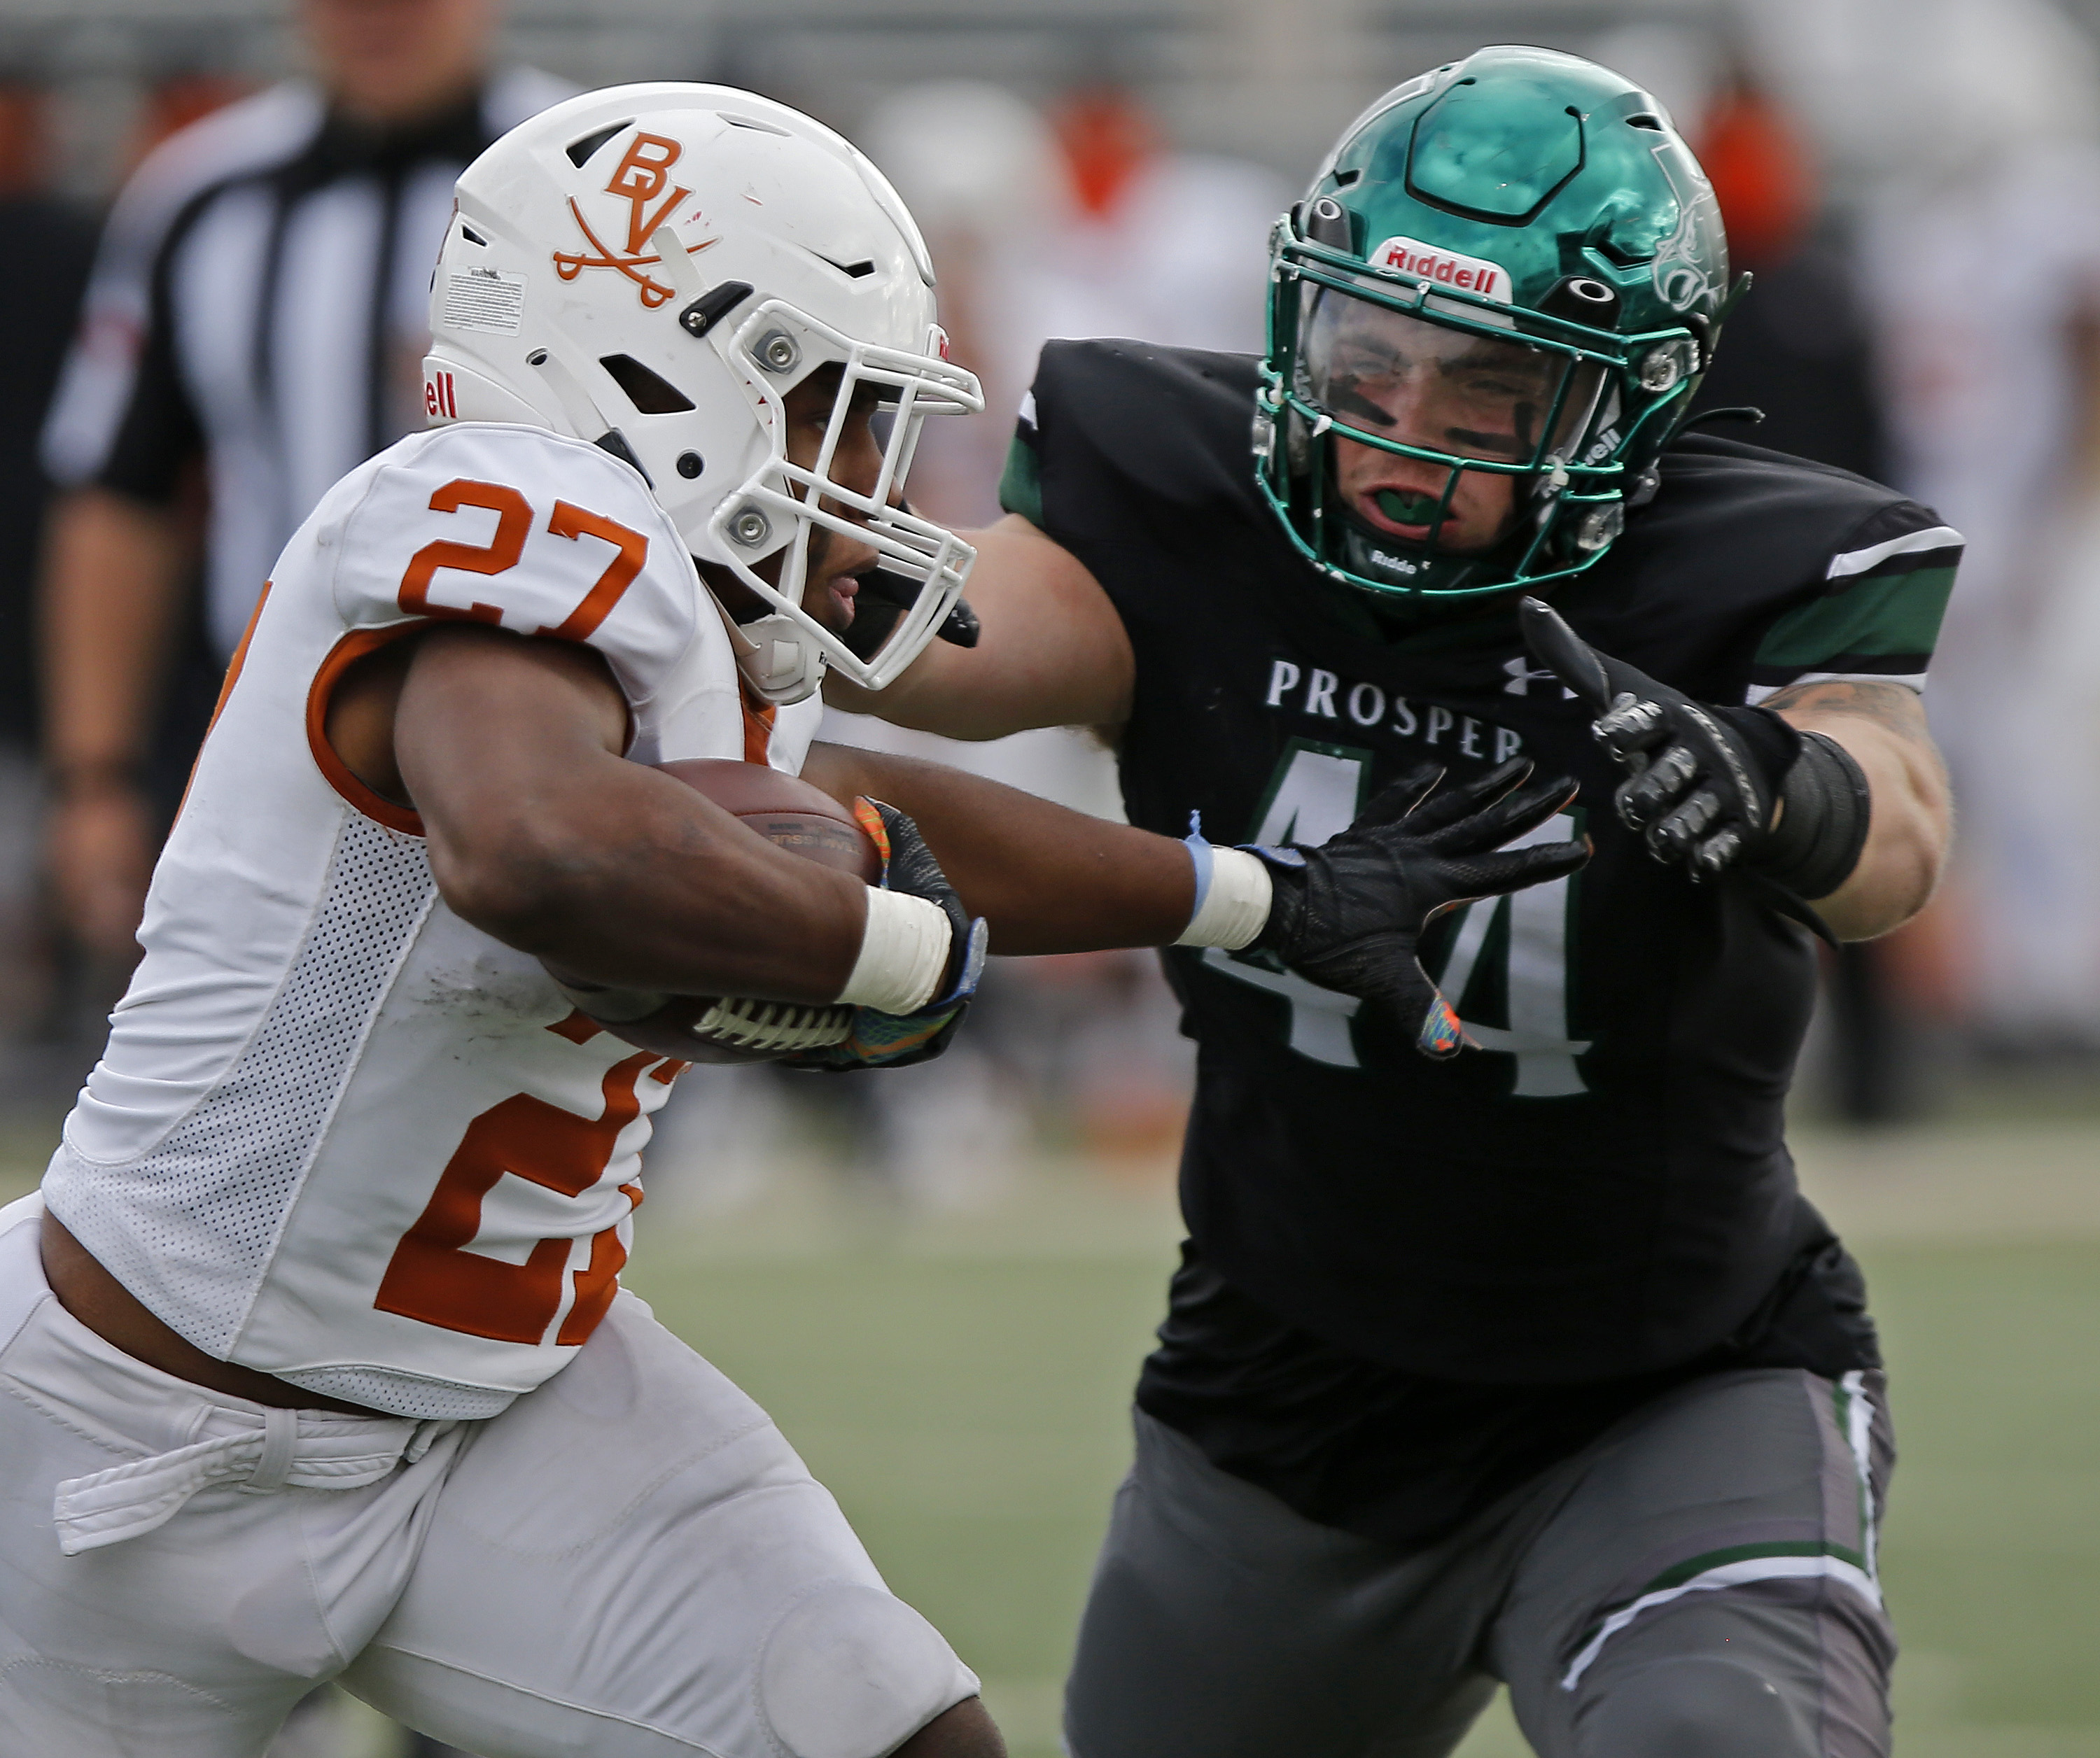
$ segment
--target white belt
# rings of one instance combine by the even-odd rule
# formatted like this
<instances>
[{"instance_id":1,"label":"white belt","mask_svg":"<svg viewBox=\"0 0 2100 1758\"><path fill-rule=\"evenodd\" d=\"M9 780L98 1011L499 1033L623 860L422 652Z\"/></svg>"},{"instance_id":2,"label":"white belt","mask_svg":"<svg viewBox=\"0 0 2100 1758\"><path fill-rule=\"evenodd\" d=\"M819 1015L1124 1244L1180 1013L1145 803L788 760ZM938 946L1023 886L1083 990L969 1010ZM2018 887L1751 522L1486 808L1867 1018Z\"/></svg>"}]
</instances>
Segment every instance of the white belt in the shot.
<instances>
[{"instance_id":1,"label":"white belt","mask_svg":"<svg viewBox=\"0 0 2100 1758\"><path fill-rule=\"evenodd\" d=\"M196 1493L214 1484L236 1480L246 1491L265 1494L286 1487L339 1490L361 1488L383 1478L399 1464L419 1461L439 1437L457 1425L452 1421L375 1417L366 1421L267 1407L254 1412L216 1407L204 1424L207 1437L174 1450L58 1483L54 1500L54 1520L63 1553L71 1556L150 1532L165 1522Z\"/></svg>"}]
</instances>

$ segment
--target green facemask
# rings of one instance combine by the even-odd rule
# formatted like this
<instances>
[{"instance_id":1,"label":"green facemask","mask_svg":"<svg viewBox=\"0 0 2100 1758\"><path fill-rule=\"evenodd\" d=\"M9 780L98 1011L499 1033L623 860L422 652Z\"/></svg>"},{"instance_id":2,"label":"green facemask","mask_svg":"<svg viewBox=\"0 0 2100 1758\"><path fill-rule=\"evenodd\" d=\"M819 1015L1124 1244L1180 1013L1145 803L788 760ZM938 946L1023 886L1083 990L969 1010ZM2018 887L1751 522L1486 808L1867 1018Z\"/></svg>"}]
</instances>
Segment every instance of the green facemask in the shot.
<instances>
[{"instance_id":1,"label":"green facemask","mask_svg":"<svg viewBox=\"0 0 2100 1758\"><path fill-rule=\"evenodd\" d=\"M1382 599L1443 600L1538 587L1593 566L1620 534L1626 510L1652 491L1654 463L1709 360L1729 300L1726 245L1710 183L1658 104L1632 83L1590 63L1548 50L1489 48L1397 87L1354 123L1272 240L1269 338L1254 430L1260 486L1297 548L1333 579Z\"/></svg>"}]
</instances>

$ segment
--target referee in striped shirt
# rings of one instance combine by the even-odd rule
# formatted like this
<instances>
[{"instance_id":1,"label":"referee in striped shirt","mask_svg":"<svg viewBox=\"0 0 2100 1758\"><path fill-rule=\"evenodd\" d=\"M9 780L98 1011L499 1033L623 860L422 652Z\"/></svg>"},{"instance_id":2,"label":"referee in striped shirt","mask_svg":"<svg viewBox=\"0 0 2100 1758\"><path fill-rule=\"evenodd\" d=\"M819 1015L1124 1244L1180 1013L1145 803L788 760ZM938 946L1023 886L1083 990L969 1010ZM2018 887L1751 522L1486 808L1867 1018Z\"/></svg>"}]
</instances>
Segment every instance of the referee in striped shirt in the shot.
<instances>
[{"instance_id":1,"label":"referee in striped shirt","mask_svg":"<svg viewBox=\"0 0 2100 1758\"><path fill-rule=\"evenodd\" d=\"M47 471L63 491L51 513L42 598L50 864L60 912L89 954L128 963L152 861L196 727L162 712L171 681L199 669L194 604L213 667L230 656L278 552L326 487L358 463L423 422L419 388L428 283L460 172L492 139L570 90L542 73L489 71L495 0L298 0L317 77L285 82L215 113L175 136L145 161L114 207L42 443Z\"/></svg>"}]
</instances>

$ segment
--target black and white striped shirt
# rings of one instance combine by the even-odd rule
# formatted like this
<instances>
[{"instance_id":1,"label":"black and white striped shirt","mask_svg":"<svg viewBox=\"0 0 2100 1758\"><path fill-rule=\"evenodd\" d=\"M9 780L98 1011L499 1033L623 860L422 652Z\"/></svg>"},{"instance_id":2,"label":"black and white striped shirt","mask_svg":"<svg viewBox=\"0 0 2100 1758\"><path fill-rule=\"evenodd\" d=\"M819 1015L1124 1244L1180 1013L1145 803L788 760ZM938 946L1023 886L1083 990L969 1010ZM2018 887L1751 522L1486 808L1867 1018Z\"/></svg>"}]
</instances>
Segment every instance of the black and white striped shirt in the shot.
<instances>
[{"instance_id":1,"label":"black and white striped shirt","mask_svg":"<svg viewBox=\"0 0 2100 1758\"><path fill-rule=\"evenodd\" d=\"M193 463L202 463L210 499L203 607L210 641L223 659L233 649L276 556L323 491L363 460L422 423L419 364L427 346L427 287L461 170L492 139L572 89L548 76L520 68L493 77L474 100L408 130L377 133L333 114L311 84L289 82L227 108L178 134L148 158L119 197L101 246L78 331L43 438L46 468L61 487L98 486L156 504L177 496Z\"/></svg>"}]
</instances>

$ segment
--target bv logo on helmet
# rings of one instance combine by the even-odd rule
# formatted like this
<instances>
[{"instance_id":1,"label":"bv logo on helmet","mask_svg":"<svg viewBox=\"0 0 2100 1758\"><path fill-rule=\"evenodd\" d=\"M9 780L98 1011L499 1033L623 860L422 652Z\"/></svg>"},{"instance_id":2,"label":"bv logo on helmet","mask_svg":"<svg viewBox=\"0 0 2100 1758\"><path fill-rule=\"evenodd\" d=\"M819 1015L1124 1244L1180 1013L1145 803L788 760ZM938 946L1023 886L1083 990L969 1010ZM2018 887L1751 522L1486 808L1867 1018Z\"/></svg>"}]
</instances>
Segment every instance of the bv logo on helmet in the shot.
<instances>
[{"instance_id":1,"label":"bv logo on helmet","mask_svg":"<svg viewBox=\"0 0 2100 1758\"><path fill-rule=\"evenodd\" d=\"M1370 253L1368 261L1374 268L1395 271L1507 304L1511 297L1511 278L1500 265L1444 249L1404 236L1396 236L1385 240Z\"/></svg>"},{"instance_id":2,"label":"bv logo on helmet","mask_svg":"<svg viewBox=\"0 0 2100 1758\"><path fill-rule=\"evenodd\" d=\"M561 280L573 280L584 268L613 267L636 284L642 306L654 311L673 297L673 289L652 278L645 270L662 262L660 255L646 252L651 237L693 192L682 186L667 189L670 169L683 154L682 143L669 138L638 131L605 187L607 194L623 198L629 204L626 252L613 251L594 231L572 196L567 203L586 240L597 253L555 252L553 258ZM687 248L690 254L708 247L712 239Z\"/></svg>"}]
</instances>

